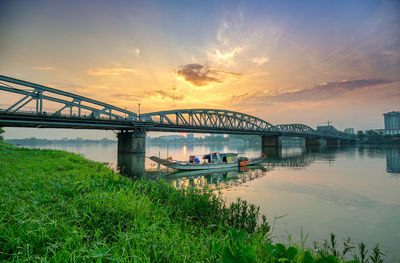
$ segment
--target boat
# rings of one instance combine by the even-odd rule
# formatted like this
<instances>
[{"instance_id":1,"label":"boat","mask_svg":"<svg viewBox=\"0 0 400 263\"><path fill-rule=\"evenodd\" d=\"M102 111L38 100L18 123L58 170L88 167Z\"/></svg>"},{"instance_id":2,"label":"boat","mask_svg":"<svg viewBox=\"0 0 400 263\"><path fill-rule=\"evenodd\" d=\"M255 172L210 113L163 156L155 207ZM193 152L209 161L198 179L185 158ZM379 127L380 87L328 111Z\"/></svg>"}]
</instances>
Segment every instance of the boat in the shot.
<instances>
[{"instance_id":1,"label":"boat","mask_svg":"<svg viewBox=\"0 0 400 263\"><path fill-rule=\"evenodd\" d=\"M190 171L197 170L205 170L220 169L224 169L232 167L238 167L238 158L236 153L222 153L212 152L214 153L207 154L203 156L203 163L200 163L200 160L194 156L190 156L189 161L178 161L174 160L170 157L164 159L154 156L148 158L153 161L169 168L173 168L173 169Z\"/></svg>"},{"instance_id":2,"label":"boat","mask_svg":"<svg viewBox=\"0 0 400 263\"><path fill-rule=\"evenodd\" d=\"M238 158L239 166L242 167L248 166L255 165L259 164L265 161L266 159L265 153L264 155L263 153L260 157L252 159L251 160L246 157L240 157Z\"/></svg>"}]
</instances>

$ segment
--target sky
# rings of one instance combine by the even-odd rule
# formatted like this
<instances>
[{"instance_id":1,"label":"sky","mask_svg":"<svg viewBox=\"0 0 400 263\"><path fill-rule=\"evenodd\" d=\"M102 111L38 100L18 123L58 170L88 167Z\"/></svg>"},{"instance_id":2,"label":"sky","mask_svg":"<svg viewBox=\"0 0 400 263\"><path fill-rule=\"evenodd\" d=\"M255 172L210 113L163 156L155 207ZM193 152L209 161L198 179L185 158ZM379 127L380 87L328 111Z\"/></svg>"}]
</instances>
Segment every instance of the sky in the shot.
<instances>
[{"instance_id":1,"label":"sky","mask_svg":"<svg viewBox=\"0 0 400 263\"><path fill-rule=\"evenodd\" d=\"M358 130L383 128L383 113L400 110L400 2L395 0L281 1L120 1L0 0L0 74L41 84L98 100L136 112L140 102L142 113L165 110L195 108L223 109L243 112L263 119L273 124L301 123L314 127L330 120L337 129L352 127ZM72 134L84 134L90 137L93 132L80 132L28 129L7 129L9 137L67 137ZM0 109L11 103L5 94L0 92Z\"/></svg>"}]
</instances>

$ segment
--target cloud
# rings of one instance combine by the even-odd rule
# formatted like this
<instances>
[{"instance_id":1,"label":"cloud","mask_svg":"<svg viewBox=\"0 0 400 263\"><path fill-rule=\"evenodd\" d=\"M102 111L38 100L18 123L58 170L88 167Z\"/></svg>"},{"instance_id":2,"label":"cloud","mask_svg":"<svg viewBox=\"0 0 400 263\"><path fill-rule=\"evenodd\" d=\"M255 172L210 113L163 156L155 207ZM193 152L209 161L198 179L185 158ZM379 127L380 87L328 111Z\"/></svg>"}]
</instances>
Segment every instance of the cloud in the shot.
<instances>
[{"instance_id":1,"label":"cloud","mask_svg":"<svg viewBox=\"0 0 400 263\"><path fill-rule=\"evenodd\" d=\"M262 65L268 62L269 60L269 58L267 57L255 57L257 58L253 58L252 61L254 63L261 66Z\"/></svg>"},{"instance_id":2,"label":"cloud","mask_svg":"<svg viewBox=\"0 0 400 263\"><path fill-rule=\"evenodd\" d=\"M118 76L124 74L133 74L137 73L137 71L131 68L96 68L92 69L86 70L87 74L95 76Z\"/></svg>"},{"instance_id":3,"label":"cloud","mask_svg":"<svg viewBox=\"0 0 400 263\"><path fill-rule=\"evenodd\" d=\"M139 57L141 53L141 51L138 47L134 47L132 48L128 48L124 50L128 53L136 56Z\"/></svg>"},{"instance_id":4,"label":"cloud","mask_svg":"<svg viewBox=\"0 0 400 263\"><path fill-rule=\"evenodd\" d=\"M227 22L226 21L222 21L222 22L218 30L216 37L218 41L224 44L227 44L227 40L224 36L225 33L229 27Z\"/></svg>"},{"instance_id":5,"label":"cloud","mask_svg":"<svg viewBox=\"0 0 400 263\"><path fill-rule=\"evenodd\" d=\"M279 102L307 101L316 101L325 100L349 93L353 91L360 90L365 88L394 83L393 81L384 79L361 79L359 80L345 80L336 82L324 83L318 85L312 88L286 92L275 95L271 95L257 96L257 93L253 97L260 101L267 102L267 101L280 103Z\"/></svg>"},{"instance_id":6,"label":"cloud","mask_svg":"<svg viewBox=\"0 0 400 263\"><path fill-rule=\"evenodd\" d=\"M182 66L178 69L173 72L177 75L182 78L186 81L196 86L204 86L210 83L223 83L223 80L227 77L235 77L237 78L241 76L241 74L224 71L210 68L206 65L204 65L197 63L192 63L194 64L189 64Z\"/></svg>"},{"instance_id":7,"label":"cloud","mask_svg":"<svg viewBox=\"0 0 400 263\"><path fill-rule=\"evenodd\" d=\"M177 92L176 88L173 88L173 89L169 91L167 90L159 90L145 91L144 93L144 97L147 98L155 98L159 97L163 99L169 99L175 101L180 101L184 99L185 97L185 95Z\"/></svg>"},{"instance_id":8,"label":"cloud","mask_svg":"<svg viewBox=\"0 0 400 263\"><path fill-rule=\"evenodd\" d=\"M245 93L236 95L236 94L232 96L231 95L230 101L239 102L244 100L245 99L250 98L254 96L258 93L260 92L249 93L247 92Z\"/></svg>"},{"instance_id":9,"label":"cloud","mask_svg":"<svg viewBox=\"0 0 400 263\"><path fill-rule=\"evenodd\" d=\"M126 100L138 99L141 98L137 95L135 95L124 93L115 93L111 94L111 96L112 98L116 98Z\"/></svg>"},{"instance_id":10,"label":"cloud","mask_svg":"<svg viewBox=\"0 0 400 263\"><path fill-rule=\"evenodd\" d=\"M217 64L222 64L226 66L230 66L236 64L234 60L237 55L242 52L243 48L239 47L235 47L226 52L220 50L222 49L219 49L215 48L210 51L207 52L208 59L213 62Z\"/></svg>"},{"instance_id":11,"label":"cloud","mask_svg":"<svg viewBox=\"0 0 400 263\"><path fill-rule=\"evenodd\" d=\"M49 66L39 67L41 66L39 66L32 67L34 70L45 71L54 71L55 69L55 67Z\"/></svg>"}]
</instances>

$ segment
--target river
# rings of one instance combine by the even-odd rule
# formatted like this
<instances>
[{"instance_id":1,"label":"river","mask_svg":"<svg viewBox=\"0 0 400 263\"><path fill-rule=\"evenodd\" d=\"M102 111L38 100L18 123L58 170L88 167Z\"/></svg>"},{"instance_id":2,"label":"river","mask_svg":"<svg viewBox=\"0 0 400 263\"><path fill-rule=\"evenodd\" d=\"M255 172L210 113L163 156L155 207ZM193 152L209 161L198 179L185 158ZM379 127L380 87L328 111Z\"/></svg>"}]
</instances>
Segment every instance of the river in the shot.
<instances>
[{"instance_id":1,"label":"river","mask_svg":"<svg viewBox=\"0 0 400 263\"><path fill-rule=\"evenodd\" d=\"M313 241L321 242L329 237L330 233L335 233L339 244L348 236L355 242L364 241L371 249L377 242L384 249L386 262L400 262L400 190L400 146L349 146L345 147L307 149L303 147L285 147L275 152L265 164L256 168L203 174L178 174L159 166L146 158L146 177L162 177L178 188L190 186L202 187L206 185L220 192L228 203L241 198L259 206L261 210L275 226L273 234L276 240L288 242L289 240L300 241L302 231L304 236L308 235L307 244L311 247ZM260 156L260 146L217 145L184 145L146 145L146 156L155 155L163 157L170 156L177 160L187 160L189 155L195 154L199 155L215 151L222 152L238 152L249 157ZM58 149L81 154L89 159L108 163L112 167L116 167L117 145L113 143L103 144L99 143L79 145L65 144L39 146L35 148L45 148Z\"/></svg>"}]
</instances>

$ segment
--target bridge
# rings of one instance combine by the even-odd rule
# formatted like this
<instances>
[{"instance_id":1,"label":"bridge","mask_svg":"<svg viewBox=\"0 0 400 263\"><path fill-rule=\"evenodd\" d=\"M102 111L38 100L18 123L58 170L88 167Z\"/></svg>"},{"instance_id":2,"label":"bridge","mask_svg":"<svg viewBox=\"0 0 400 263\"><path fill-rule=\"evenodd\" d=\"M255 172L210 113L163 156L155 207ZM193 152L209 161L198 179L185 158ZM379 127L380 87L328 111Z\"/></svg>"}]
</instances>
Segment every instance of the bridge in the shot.
<instances>
[{"instance_id":1,"label":"bridge","mask_svg":"<svg viewBox=\"0 0 400 263\"><path fill-rule=\"evenodd\" d=\"M262 147L278 147L282 145L282 137L303 137L306 145L326 145L353 142L354 138L339 132L321 133L304 124L286 124L274 125L262 119L243 113L233 111L213 109L186 109L163 111L138 114L125 109L72 93L22 80L0 75L0 91L9 95L11 101L6 107L0 107L0 126L5 127L65 128L70 129L97 129L118 131L118 143L119 163L131 163L130 157L125 157L124 153L145 154L145 136L148 131L176 132L234 134L257 135L262 137Z\"/></svg>"}]
</instances>

